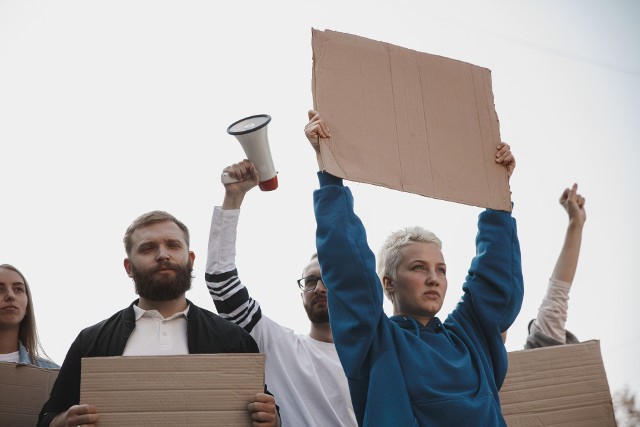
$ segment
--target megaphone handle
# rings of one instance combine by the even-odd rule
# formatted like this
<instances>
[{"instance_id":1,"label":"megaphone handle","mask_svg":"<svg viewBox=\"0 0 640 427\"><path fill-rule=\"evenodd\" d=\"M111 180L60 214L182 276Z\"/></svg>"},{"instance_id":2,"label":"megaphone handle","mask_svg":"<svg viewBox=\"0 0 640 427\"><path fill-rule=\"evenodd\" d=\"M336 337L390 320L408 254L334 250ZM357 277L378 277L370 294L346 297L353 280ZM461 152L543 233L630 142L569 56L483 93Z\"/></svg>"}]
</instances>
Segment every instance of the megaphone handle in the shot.
<instances>
[{"instance_id":1,"label":"megaphone handle","mask_svg":"<svg viewBox=\"0 0 640 427\"><path fill-rule=\"evenodd\" d=\"M221 175L221 181L223 184L227 184L239 182L240 181L230 176L227 172L223 172Z\"/></svg>"}]
</instances>

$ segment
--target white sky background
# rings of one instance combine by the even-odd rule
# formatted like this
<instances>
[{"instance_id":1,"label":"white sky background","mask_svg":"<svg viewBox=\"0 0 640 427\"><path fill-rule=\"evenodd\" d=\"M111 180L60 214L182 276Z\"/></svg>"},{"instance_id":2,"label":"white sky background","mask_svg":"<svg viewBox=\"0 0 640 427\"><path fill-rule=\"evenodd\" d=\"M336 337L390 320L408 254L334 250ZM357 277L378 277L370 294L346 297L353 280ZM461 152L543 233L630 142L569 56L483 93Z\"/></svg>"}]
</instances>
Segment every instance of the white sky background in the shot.
<instances>
[{"instance_id":1,"label":"white sky background","mask_svg":"<svg viewBox=\"0 0 640 427\"><path fill-rule=\"evenodd\" d=\"M636 325L640 286L635 268L640 255L638 146L640 101L640 3L633 1L410 1L254 1L233 2L193 1L0 1L0 181L2 197L0 220L0 261L19 267L31 283L41 341L50 356L60 364L77 332L127 306L136 296L124 269L122 235L133 218L156 208L171 212L190 226L196 259L194 286L187 296L198 305L215 310L203 282L211 208L222 201L221 169L245 157L239 143L225 131L230 123L248 115L267 113L273 117L267 131L281 186L274 192L253 191L244 202L238 239L238 266L242 278L267 315L304 334L309 326L295 283L314 248L315 227L311 191L317 187L315 158L302 132L311 106L311 28L342 31L490 68L502 140L510 143L518 162L511 184L519 228L526 290L522 311L509 333L508 351L522 349L528 321L535 316L564 237L567 217L557 200L563 189L576 181L587 200L587 216L581 258L571 294L568 328L582 340L599 339L612 392L627 384L640 393L640 331ZM370 245L376 250L390 231L417 223L436 232L443 241L450 287L441 318L453 308L473 253L478 208L352 182L357 211L367 227Z\"/></svg>"}]
</instances>

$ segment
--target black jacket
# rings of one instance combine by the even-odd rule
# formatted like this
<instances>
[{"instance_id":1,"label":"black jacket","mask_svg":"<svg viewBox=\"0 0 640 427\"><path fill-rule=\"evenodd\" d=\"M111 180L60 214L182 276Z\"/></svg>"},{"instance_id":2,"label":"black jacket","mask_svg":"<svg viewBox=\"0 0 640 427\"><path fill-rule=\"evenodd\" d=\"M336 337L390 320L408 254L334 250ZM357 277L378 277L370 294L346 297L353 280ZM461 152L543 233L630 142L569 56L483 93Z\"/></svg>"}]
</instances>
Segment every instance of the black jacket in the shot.
<instances>
[{"instance_id":1,"label":"black jacket","mask_svg":"<svg viewBox=\"0 0 640 427\"><path fill-rule=\"evenodd\" d=\"M80 394L81 361L82 357L96 357L121 356L128 339L135 327L135 316L133 306L139 301L135 300L130 306L99 323L82 330L72 344L61 367L48 400L44 405L39 416L38 427L48 426L54 417L79 403ZM187 321L188 348L190 354L233 353L258 353L259 349L252 337L242 328L205 309L200 308L187 300L190 307L188 312Z\"/></svg>"}]
</instances>

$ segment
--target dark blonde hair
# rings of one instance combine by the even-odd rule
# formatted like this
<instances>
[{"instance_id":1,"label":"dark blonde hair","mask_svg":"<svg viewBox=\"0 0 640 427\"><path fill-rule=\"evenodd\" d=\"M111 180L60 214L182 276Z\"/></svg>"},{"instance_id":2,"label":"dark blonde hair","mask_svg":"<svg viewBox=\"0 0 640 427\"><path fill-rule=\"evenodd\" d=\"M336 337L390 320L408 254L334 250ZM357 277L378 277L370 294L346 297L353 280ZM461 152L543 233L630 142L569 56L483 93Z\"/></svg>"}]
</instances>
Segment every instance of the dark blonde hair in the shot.
<instances>
[{"instance_id":1,"label":"dark blonde hair","mask_svg":"<svg viewBox=\"0 0 640 427\"><path fill-rule=\"evenodd\" d=\"M19 328L19 339L26 349L33 364L36 364L36 358L41 355L43 355L50 360L40 343L37 332L34 309L33 300L28 283L24 275L15 267L9 264L0 264L0 269L4 269L13 271L21 277L24 284L28 301L24 317L20 323Z\"/></svg>"},{"instance_id":2,"label":"dark blonde hair","mask_svg":"<svg viewBox=\"0 0 640 427\"><path fill-rule=\"evenodd\" d=\"M135 231L146 226L156 223L168 221L169 222L174 222L183 232L188 249L190 242L190 238L189 231L185 224L184 224L172 215L164 211L152 211L141 215L135 219L131 225L127 229L123 239L127 256L130 256L132 244L132 236Z\"/></svg>"}]
</instances>

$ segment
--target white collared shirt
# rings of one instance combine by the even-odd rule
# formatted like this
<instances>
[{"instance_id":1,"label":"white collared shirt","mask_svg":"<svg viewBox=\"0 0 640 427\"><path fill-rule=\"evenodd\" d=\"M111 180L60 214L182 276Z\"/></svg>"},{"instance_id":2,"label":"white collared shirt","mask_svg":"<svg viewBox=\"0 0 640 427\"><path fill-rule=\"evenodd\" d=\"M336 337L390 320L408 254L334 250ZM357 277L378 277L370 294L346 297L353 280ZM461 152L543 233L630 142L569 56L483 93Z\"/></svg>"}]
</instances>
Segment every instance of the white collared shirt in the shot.
<instances>
[{"instance_id":1,"label":"white collared shirt","mask_svg":"<svg viewBox=\"0 0 640 427\"><path fill-rule=\"evenodd\" d=\"M184 311L176 313L168 318L164 318L157 310L151 310L147 311L135 305L133 307L135 314L136 326L128 340L122 356L161 355L178 355L189 354L187 336L187 316L189 309L189 305Z\"/></svg>"}]
</instances>

